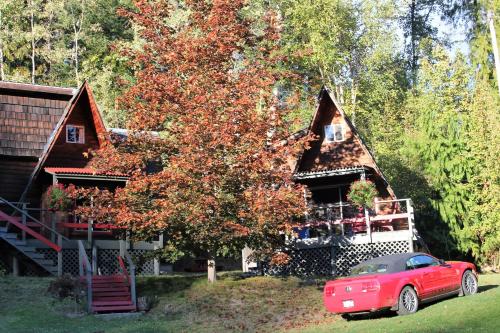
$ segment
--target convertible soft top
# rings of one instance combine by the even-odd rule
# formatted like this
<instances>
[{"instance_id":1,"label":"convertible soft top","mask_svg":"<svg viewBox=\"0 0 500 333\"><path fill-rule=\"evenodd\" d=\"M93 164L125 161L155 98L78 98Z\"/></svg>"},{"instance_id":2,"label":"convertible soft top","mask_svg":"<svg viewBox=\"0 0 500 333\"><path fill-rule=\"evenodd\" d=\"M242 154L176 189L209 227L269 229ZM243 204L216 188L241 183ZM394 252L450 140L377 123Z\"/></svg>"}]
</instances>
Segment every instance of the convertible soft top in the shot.
<instances>
[{"instance_id":1,"label":"convertible soft top","mask_svg":"<svg viewBox=\"0 0 500 333\"><path fill-rule=\"evenodd\" d=\"M427 255L429 254L418 252L412 253L406 253L396 254L374 258L363 262L353 267L352 270L367 265L378 265L380 264L387 265L387 270L383 273L395 273L407 270L406 269L406 262L411 258L418 255Z\"/></svg>"}]
</instances>

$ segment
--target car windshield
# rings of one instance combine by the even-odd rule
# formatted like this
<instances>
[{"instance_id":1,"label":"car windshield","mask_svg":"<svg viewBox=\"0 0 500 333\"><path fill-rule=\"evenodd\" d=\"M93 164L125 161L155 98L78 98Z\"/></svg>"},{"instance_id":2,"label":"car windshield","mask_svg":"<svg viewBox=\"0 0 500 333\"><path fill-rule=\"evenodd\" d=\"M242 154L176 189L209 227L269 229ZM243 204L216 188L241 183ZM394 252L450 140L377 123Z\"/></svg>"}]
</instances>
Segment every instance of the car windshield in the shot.
<instances>
[{"instance_id":1,"label":"car windshield","mask_svg":"<svg viewBox=\"0 0 500 333\"><path fill-rule=\"evenodd\" d=\"M388 270L388 265L386 264L362 264L364 265L357 266L352 269L351 275L361 275L377 273L384 273Z\"/></svg>"}]
</instances>

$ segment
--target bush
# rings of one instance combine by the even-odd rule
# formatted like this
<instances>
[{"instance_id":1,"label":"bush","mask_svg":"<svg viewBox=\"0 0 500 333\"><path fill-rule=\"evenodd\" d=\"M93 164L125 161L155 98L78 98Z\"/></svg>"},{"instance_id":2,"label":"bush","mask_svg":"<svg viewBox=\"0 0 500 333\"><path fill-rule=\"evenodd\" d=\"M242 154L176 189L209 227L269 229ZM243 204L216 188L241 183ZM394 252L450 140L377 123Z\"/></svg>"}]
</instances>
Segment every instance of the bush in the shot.
<instances>
[{"instance_id":1,"label":"bush","mask_svg":"<svg viewBox=\"0 0 500 333\"><path fill-rule=\"evenodd\" d=\"M147 312L148 311L158 304L159 300L157 296L151 296L147 295L147 296L138 297L137 300L137 307L139 311L143 311Z\"/></svg>"},{"instance_id":2,"label":"bush","mask_svg":"<svg viewBox=\"0 0 500 333\"><path fill-rule=\"evenodd\" d=\"M84 285L79 278L72 276L68 274L64 274L51 282L48 289L49 293L60 300L70 298L79 304L84 294Z\"/></svg>"},{"instance_id":3,"label":"bush","mask_svg":"<svg viewBox=\"0 0 500 333\"><path fill-rule=\"evenodd\" d=\"M48 203L49 209L60 211L65 211L71 208L72 202L67 190L63 184L57 184L49 187L47 192L49 201Z\"/></svg>"},{"instance_id":4,"label":"bush","mask_svg":"<svg viewBox=\"0 0 500 333\"><path fill-rule=\"evenodd\" d=\"M373 182L360 180L361 181L356 181L352 183L348 195L348 199L358 206L358 207L369 208L373 207L374 200L377 194L376 188Z\"/></svg>"}]
</instances>

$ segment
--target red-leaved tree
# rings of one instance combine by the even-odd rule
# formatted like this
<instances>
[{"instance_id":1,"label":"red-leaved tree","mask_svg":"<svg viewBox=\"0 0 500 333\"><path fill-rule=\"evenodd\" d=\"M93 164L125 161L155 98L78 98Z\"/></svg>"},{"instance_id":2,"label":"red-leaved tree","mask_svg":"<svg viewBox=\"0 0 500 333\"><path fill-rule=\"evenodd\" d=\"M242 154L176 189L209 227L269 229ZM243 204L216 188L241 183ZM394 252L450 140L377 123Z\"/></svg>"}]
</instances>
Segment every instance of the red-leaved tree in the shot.
<instances>
[{"instance_id":1,"label":"red-leaved tree","mask_svg":"<svg viewBox=\"0 0 500 333\"><path fill-rule=\"evenodd\" d=\"M267 28L253 34L252 23L241 13L246 1L240 0L185 1L184 13L188 13L187 19L181 23L170 20L173 10L167 1L135 1L137 11L124 13L138 26L144 44L140 51L127 51L138 69L135 83L119 101L130 115L128 139L117 146L108 146L95 154L94 163L98 169L126 171L132 176L125 188L116 191L114 202L116 223L127 226L135 239L150 239L163 232L166 238L165 252L173 259L182 254L193 253L205 255L211 260L217 256L238 253L246 245L262 254L270 255L283 244L284 234L290 233L294 218L302 215L305 209L302 189L294 184L287 160L294 157L300 143L284 144L283 140L290 136L286 104L273 94L277 79L275 50L279 37L272 13L265 18Z\"/></svg>"}]
</instances>

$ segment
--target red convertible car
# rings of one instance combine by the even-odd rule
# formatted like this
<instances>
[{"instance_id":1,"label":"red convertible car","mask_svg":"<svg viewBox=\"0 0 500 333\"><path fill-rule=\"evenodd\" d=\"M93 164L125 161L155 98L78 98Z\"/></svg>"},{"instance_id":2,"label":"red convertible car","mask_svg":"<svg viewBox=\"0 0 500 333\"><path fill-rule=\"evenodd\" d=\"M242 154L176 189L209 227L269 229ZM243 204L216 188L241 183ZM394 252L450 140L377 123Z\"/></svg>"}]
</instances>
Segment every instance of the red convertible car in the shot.
<instances>
[{"instance_id":1,"label":"red convertible car","mask_svg":"<svg viewBox=\"0 0 500 333\"><path fill-rule=\"evenodd\" d=\"M466 262L443 261L424 253L406 253L380 257L366 261L354 267L350 276L327 282L324 288L324 304L330 312L349 315L359 313L366 313L386 309L391 309L401 315L411 314L417 311L419 304L456 294L461 295L468 295L475 294L478 289L478 280L476 268L473 264Z\"/></svg>"}]
</instances>

